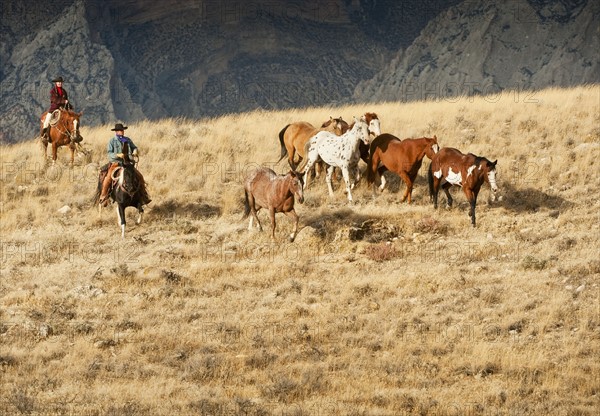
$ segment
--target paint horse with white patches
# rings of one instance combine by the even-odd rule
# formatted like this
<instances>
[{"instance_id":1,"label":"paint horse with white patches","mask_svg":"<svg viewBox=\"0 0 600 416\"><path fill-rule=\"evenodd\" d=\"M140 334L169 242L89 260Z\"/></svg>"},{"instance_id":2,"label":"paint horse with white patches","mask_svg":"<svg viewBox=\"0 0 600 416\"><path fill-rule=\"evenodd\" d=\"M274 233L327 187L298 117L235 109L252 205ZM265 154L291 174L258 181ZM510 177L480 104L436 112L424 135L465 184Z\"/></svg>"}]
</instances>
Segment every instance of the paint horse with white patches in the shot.
<instances>
[{"instance_id":1,"label":"paint horse with white patches","mask_svg":"<svg viewBox=\"0 0 600 416\"><path fill-rule=\"evenodd\" d=\"M80 118L84 112L76 113L70 110L62 109L54 111L49 130L49 140L52 145L52 160L54 164L57 159L57 151L58 147L68 145L71 152L71 167L73 167L74 161L74 155L77 144L81 142L83 138L80 134ZM44 148L44 159L47 153L48 141L42 139L42 144ZM43 112L40 121L40 129L43 129L43 125L47 112Z\"/></svg>"},{"instance_id":2,"label":"paint horse with white patches","mask_svg":"<svg viewBox=\"0 0 600 416\"><path fill-rule=\"evenodd\" d=\"M301 175L292 170L287 175L278 175L272 170L268 168L258 168L248 174L244 181L245 195L245 210L243 218L247 218L251 214L249 222L248 230L252 230L253 220L256 220L257 226L262 232L262 227L258 218L257 213L263 207L268 209L272 228L271 238L275 241L275 230L276 226L275 217L276 213L281 212L290 217L294 220L294 226L292 234L290 234L290 241L293 242L298 232L298 224L299 218L294 209L294 203L297 198L299 203L303 203L304 199L303 190L303 183Z\"/></svg>"},{"instance_id":3,"label":"paint horse with white patches","mask_svg":"<svg viewBox=\"0 0 600 416\"><path fill-rule=\"evenodd\" d=\"M335 167L340 168L345 182L348 201L353 202L351 191L350 172L354 172L360 157L359 148L360 141L368 145L369 141L369 131L367 122L363 115L359 120L355 116L353 127L344 134L338 137L328 132L319 132L308 141L306 145L306 152L307 156L299 167L299 170L304 172L304 176L305 186L307 186L308 177L308 173L314 164L321 160L328 164L327 173L327 183L330 196L333 196L332 179L333 171Z\"/></svg>"},{"instance_id":4,"label":"paint horse with white patches","mask_svg":"<svg viewBox=\"0 0 600 416\"><path fill-rule=\"evenodd\" d=\"M428 178L430 194L432 200L435 208L437 209L437 202L439 189L440 185L446 194L448 206L451 207L453 200L448 189L452 186L461 186L470 204L469 214L473 227L476 227L475 211L476 203L478 194L483 183L487 182L490 186L493 193L498 191L496 180L496 168L497 160L492 162L484 157L480 157L470 153L465 155L458 150L453 148L443 148L433 157L428 173Z\"/></svg>"},{"instance_id":5,"label":"paint horse with white patches","mask_svg":"<svg viewBox=\"0 0 600 416\"><path fill-rule=\"evenodd\" d=\"M367 169L367 179L368 183L374 183L379 186L380 191L384 190L386 182L382 173L389 170L399 175L406 185L406 189L402 198L402 202L408 199L410 205L411 200L413 185L425 155L431 160L439 150L436 135L432 138L421 138L401 140L390 134L384 133L375 138L371 144L370 149L370 157Z\"/></svg>"}]
</instances>

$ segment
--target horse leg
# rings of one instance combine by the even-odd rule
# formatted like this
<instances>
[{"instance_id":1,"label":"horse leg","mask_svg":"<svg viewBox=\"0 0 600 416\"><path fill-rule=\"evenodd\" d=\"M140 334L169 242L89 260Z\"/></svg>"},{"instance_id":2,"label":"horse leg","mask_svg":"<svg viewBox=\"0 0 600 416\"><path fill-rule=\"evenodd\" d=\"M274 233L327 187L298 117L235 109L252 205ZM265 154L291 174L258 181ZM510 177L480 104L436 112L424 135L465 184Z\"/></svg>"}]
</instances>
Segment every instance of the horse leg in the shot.
<instances>
[{"instance_id":1,"label":"horse leg","mask_svg":"<svg viewBox=\"0 0 600 416\"><path fill-rule=\"evenodd\" d=\"M141 224L143 216L144 211L142 206L140 204L138 207L138 217L136 221L136 224Z\"/></svg>"},{"instance_id":2,"label":"horse leg","mask_svg":"<svg viewBox=\"0 0 600 416\"><path fill-rule=\"evenodd\" d=\"M294 220L294 225L292 234L290 234L290 242L293 242L296 236L298 231L298 227L299 217L293 208L289 211L285 212L285 216L286 215Z\"/></svg>"},{"instance_id":3,"label":"horse leg","mask_svg":"<svg viewBox=\"0 0 600 416\"><path fill-rule=\"evenodd\" d=\"M476 226L475 211L477 196L477 194L473 191L463 186L463 190L470 204L469 212L469 216L471 219L472 226L474 227Z\"/></svg>"},{"instance_id":4,"label":"horse leg","mask_svg":"<svg viewBox=\"0 0 600 416\"><path fill-rule=\"evenodd\" d=\"M294 162L295 154L295 148L293 144L292 143L288 143L288 141L285 141L285 145L287 150L288 158L288 162L292 170L294 170L297 168L297 164Z\"/></svg>"},{"instance_id":5,"label":"horse leg","mask_svg":"<svg viewBox=\"0 0 600 416\"><path fill-rule=\"evenodd\" d=\"M342 171L343 179L344 179L346 186L347 195L349 203L353 203L353 200L351 192L350 181L350 176L348 166L341 167Z\"/></svg>"},{"instance_id":6,"label":"horse leg","mask_svg":"<svg viewBox=\"0 0 600 416\"><path fill-rule=\"evenodd\" d=\"M58 148L57 144L55 140L53 140L52 143L52 157L53 163L54 165L57 159L57 148Z\"/></svg>"},{"instance_id":7,"label":"horse leg","mask_svg":"<svg viewBox=\"0 0 600 416\"><path fill-rule=\"evenodd\" d=\"M307 154L308 159L307 163L305 167L304 174L303 183L304 181L304 188L307 189L309 185L310 172L315 162Z\"/></svg>"},{"instance_id":8,"label":"horse leg","mask_svg":"<svg viewBox=\"0 0 600 416\"><path fill-rule=\"evenodd\" d=\"M361 175L360 174L360 170L358 166L358 164L355 165L353 169L353 179L351 182L351 186L350 184L351 189L354 189L356 185L360 180Z\"/></svg>"},{"instance_id":9,"label":"horse leg","mask_svg":"<svg viewBox=\"0 0 600 416\"><path fill-rule=\"evenodd\" d=\"M332 178L335 167L334 166L330 166L327 168L326 181L328 188L329 194L332 198L334 194L332 184Z\"/></svg>"},{"instance_id":10,"label":"horse leg","mask_svg":"<svg viewBox=\"0 0 600 416\"><path fill-rule=\"evenodd\" d=\"M252 229L253 223L253 219L255 219L258 227L260 231L262 231L262 227L258 218L257 213L257 212L260 208L257 209L255 205L255 201L254 197L251 192L248 195L251 212L248 229L250 232Z\"/></svg>"},{"instance_id":11,"label":"horse leg","mask_svg":"<svg viewBox=\"0 0 600 416\"><path fill-rule=\"evenodd\" d=\"M42 150L44 159L45 161L47 154L47 147L48 143L43 141L41 142L42 146Z\"/></svg>"},{"instance_id":12,"label":"horse leg","mask_svg":"<svg viewBox=\"0 0 600 416\"><path fill-rule=\"evenodd\" d=\"M117 212L118 222L121 228L121 235L123 239L125 235L125 227L126 223L125 218L125 209L121 204L117 204L116 210Z\"/></svg>"},{"instance_id":13,"label":"horse leg","mask_svg":"<svg viewBox=\"0 0 600 416\"><path fill-rule=\"evenodd\" d=\"M408 202L410 205L411 199L410 195L412 191L412 182L409 176L405 171L400 171L399 174L400 178L405 182L406 188L403 197L400 202L402 202L406 201L408 197Z\"/></svg>"},{"instance_id":14,"label":"horse leg","mask_svg":"<svg viewBox=\"0 0 600 416\"><path fill-rule=\"evenodd\" d=\"M451 208L453 203L453 199L449 191L449 189L452 185L448 182L442 185L442 189L443 189L447 198L447 204L448 208Z\"/></svg>"},{"instance_id":15,"label":"horse leg","mask_svg":"<svg viewBox=\"0 0 600 416\"><path fill-rule=\"evenodd\" d=\"M70 148L71 154L71 169L73 168L74 164L74 158L75 148L73 144L73 147Z\"/></svg>"},{"instance_id":16,"label":"horse leg","mask_svg":"<svg viewBox=\"0 0 600 416\"><path fill-rule=\"evenodd\" d=\"M269 209L269 213L271 224L272 229L271 238L274 242L275 238L275 230L276 226L275 217L275 209L274 207L270 207Z\"/></svg>"},{"instance_id":17,"label":"horse leg","mask_svg":"<svg viewBox=\"0 0 600 416\"><path fill-rule=\"evenodd\" d=\"M379 176L380 183L381 183L379 187L380 192L384 192L383 191L385 188L387 182L385 177L383 174L388 170L385 166L381 165L377 170L377 172Z\"/></svg>"},{"instance_id":18,"label":"horse leg","mask_svg":"<svg viewBox=\"0 0 600 416\"><path fill-rule=\"evenodd\" d=\"M437 178L432 176L431 178L430 189L430 194L434 207L434 209L437 209L438 205L438 196L440 183L440 179Z\"/></svg>"}]
</instances>

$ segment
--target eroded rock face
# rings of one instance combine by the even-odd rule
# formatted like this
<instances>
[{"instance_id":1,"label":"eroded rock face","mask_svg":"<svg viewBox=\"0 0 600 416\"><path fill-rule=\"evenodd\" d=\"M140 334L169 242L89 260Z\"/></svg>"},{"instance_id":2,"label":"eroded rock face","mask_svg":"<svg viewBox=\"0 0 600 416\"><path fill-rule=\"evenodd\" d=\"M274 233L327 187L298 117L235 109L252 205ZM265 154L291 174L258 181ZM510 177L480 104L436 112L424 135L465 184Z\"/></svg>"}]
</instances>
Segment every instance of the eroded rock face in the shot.
<instances>
[{"instance_id":1,"label":"eroded rock face","mask_svg":"<svg viewBox=\"0 0 600 416\"><path fill-rule=\"evenodd\" d=\"M598 81L598 3L589 1L519 0L507 2L465 1L456 6L459 0L450 0L442 6L414 0L386 0L353 2L342 0L231 2L214 1L178 0L165 3L143 0L65 0L52 4L39 0L12 0L3 5L0 38L0 144L32 139L39 133L39 116L49 105L50 80L60 74L66 79L65 86L78 112L83 110L82 125L182 116L193 118L254 110L343 104L355 101L406 100L492 92L506 88L541 88L551 85L565 86Z\"/></svg>"},{"instance_id":2,"label":"eroded rock face","mask_svg":"<svg viewBox=\"0 0 600 416\"><path fill-rule=\"evenodd\" d=\"M480 94L492 94L504 89L537 89L552 86L572 86L587 83L600 82L600 66L597 49L600 45L597 29L599 23L600 3L582 0L573 2L543 0L535 1L518 0L507 2L489 2L478 0L464 2L447 10L431 21L410 47L399 52L386 68L370 80L360 83L354 94L355 100L415 100L452 97L459 95Z\"/></svg>"}]
</instances>

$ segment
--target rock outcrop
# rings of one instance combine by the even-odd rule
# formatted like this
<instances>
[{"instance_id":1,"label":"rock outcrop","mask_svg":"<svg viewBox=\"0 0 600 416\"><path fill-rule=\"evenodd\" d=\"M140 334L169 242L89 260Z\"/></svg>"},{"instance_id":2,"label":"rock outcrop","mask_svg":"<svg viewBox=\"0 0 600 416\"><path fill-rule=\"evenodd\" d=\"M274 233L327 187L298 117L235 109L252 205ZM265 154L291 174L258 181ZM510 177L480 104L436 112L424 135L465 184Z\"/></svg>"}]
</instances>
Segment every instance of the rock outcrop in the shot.
<instances>
[{"instance_id":1,"label":"rock outcrop","mask_svg":"<svg viewBox=\"0 0 600 416\"><path fill-rule=\"evenodd\" d=\"M537 89L552 86L569 86L600 82L599 36L600 2L581 0L577 1L519 0L507 2L491 2L484 0L464 2L447 10L431 21L411 46L398 52L391 62L371 80L361 82L354 92L354 99L358 101L404 101L428 99L443 99L460 95L492 94L505 89Z\"/></svg>"}]
</instances>

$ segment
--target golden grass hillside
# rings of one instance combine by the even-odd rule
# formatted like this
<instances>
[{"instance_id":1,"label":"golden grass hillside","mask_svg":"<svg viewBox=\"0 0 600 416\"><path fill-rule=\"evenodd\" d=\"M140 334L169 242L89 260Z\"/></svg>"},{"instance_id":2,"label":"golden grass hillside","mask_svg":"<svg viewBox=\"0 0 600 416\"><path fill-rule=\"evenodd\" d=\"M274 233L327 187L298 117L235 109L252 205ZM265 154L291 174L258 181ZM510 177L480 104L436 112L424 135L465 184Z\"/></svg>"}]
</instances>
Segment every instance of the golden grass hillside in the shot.
<instances>
[{"instance_id":1,"label":"golden grass hillside","mask_svg":"<svg viewBox=\"0 0 600 416\"><path fill-rule=\"evenodd\" d=\"M101 216L90 204L112 126L82 128L87 155L78 157L75 169L68 169L68 152L61 148L57 166L47 165L35 140L1 149L0 378L0 414L81 415L596 415L600 404L600 292L599 228L600 86L591 86L403 104L398 103L251 113L201 120L180 119L130 124L127 133L141 149L140 169L146 177L153 200L141 225L134 224L134 209L129 210L126 238L121 240L114 209L105 209ZM318 124L334 115L350 119L367 111L378 113L383 130L401 138L437 135L439 143L498 160L499 198L492 202L487 184L478 197L477 228L470 227L465 196L456 188L454 209L431 208L425 177L427 158L416 183L411 206L398 203L404 185L390 173L388 190L376 196L364 182L353 192L356 204L349 206L338 183L335 198L329 198L322 178L305 191L305 204L296 206L302 227L295 243L287 242L291 221L278 215L277 243L271 243L268 232L248 232L242 217L242 176L260 164L286 172L285 162L275 165L279 155L278 131L290 122L303 120ZM267 214L259 213L268 231Z\"/></svg>"}]
</instances>

